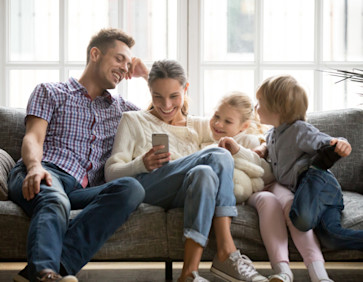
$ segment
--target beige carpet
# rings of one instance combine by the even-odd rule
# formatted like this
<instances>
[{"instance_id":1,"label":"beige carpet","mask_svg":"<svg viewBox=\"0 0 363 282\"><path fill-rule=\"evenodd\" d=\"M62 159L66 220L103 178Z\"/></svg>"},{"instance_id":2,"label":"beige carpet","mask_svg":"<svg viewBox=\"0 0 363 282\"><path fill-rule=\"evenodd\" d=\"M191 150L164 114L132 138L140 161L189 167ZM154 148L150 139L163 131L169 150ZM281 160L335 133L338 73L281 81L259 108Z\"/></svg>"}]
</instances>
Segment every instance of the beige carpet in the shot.
<instances>
[{"instance_id":1,"label":"beige carpet","mask_svg":"<svg viewBox=\"0 0 363 282\"><path fill-rule=\"evenodd\" d=\"M163 263L122 263L117 262L113 263L88 263L77 276L80 282L131 282L135 281L142 282L150 282L165 281L165 272ZM331 279L337 282L359 282L363 281L363 262L345 264L341 263L327 263L326 267ZM26 264L22 263L0 263L0 281L12 281L12 277ZM291 265L295 277L294 282L303 282L310 281L307 271L302 263L292 263ZM207 262L202 262L200 269L200 274L212 282L222 282L208 271L211 264ZM254 264L260 273L267 276L273 274L268 263L259 262ZM173 263L173 281L177 281L179 275L181 270L181 263Z\"/></svg>"}]
</instances>

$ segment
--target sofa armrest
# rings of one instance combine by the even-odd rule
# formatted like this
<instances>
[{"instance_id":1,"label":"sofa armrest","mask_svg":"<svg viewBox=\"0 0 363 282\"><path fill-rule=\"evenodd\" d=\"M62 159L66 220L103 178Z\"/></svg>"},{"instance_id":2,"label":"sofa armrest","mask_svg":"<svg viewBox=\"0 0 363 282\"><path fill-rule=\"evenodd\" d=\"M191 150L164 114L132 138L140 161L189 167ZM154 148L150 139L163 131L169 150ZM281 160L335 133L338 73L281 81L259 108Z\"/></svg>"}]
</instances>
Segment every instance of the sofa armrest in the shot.
<instances>
[{"instance_id":1,"label":"sofa armrest","mask_svg":"<svg viewBox=\"0 0 363 282\"><path fill-rule=\"evenodd\" d=\"M1 149L0 150L0 200L3 201L8 199L8 187L7 185L8 175L11 169L14 167L15 163L11 156L5 151Z\"/></svg>"}]
</instances>

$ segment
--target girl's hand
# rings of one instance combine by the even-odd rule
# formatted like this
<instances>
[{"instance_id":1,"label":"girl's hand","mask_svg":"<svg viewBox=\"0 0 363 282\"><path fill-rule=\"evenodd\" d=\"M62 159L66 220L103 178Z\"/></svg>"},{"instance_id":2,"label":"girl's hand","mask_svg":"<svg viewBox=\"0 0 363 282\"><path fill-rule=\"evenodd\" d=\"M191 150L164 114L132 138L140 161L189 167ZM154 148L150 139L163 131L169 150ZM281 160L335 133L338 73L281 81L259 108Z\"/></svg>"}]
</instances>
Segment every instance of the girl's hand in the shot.
<instances>
[{"instance_id":1,"label":"girl's hand","mask_svg":"<svg viewBox=\"0 0 363 282\"><path fill-rule=\"evenodd\" d=\"M148 78L149 71L148 69L141 59L134 57L133 56L131 64L127 73L125 77L126 79L130 79L134 77L143 77L147 82Z\"/></svg>"},{"instance_id":2,"label":"girl's hand","mask_svg":"<svg viewBox=\"0 0 363 282\"><path fill-rule=\"evenodd\" d=\"M226 149L229 150L232 155L236 154L240 149L239 145L238 144L233 138L229 137L222 137L219 141L219 142L218 146Z\"/></svg>"},{"instance_id":3,"label":"girl's hand","mask_svg":"<svg viewBox=\"0 0 363 282\"><path fill-rule=\"evenodd\" d=\"M352 149L350 144L347 141L338 139L337 138L333 138L330 142L331 147L332 146L336 144L335 150L334 150L338 155L342 157L346 157L346 156L350 155Z\"/></svg>"},{"instance_id":4,"label":"girl's hand","mask_svg":"<svg viewBox=\"0 0 363 282\"><path fill-rule=\"evenodd\" d=\"M166 146L162 145L160 145L154 147L144 155L143 160L145 168L149 171L159 168L169 161L170 161L170 156L171 154L169 152L165 153L155 153L159 150L164 148Z\"/></svg>"},{"instance_id":5,"label":"girl's hand","mask_svg":"<svg viewBox=\"0 0 363 282\"><path fill-rule=\"evenodd\" d=\"M265 143L264 143L259 146L251 150L256 153L257 153L257 156L258 154L260 158L265 158L267 154L267 147Z\"/></svg>"}]
</instances>

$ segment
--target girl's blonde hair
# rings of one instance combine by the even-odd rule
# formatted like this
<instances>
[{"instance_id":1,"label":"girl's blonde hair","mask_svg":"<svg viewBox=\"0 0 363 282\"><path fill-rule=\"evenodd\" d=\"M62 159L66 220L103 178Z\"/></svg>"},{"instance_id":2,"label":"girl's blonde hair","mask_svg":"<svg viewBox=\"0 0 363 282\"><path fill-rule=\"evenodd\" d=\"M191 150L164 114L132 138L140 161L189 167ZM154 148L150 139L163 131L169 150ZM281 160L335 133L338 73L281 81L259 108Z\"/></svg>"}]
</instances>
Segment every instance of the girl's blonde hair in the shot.
<instances>
[{"instance_id":1,"label":"girl's blonde hair","mask_svg":"<svg viewBox=\"0 0 363 282\"><path fill-rule=\"evenodd\" d=\"M226 104L232 107L238 111L241 117L240 122L243 123L250 120L249 127L244 131L249 134L263 134L268 128L262 125L261 124L258 117L255 113L254 108L252 101L248 95L242 92L238 91L233 91L228 93L222 98L217 106L217 109L221 104Z\"/></svg>"},{"instance_id":2,"label":"girl's blonde hair","mask_svg":"<svg viewBox=\"0 0 363 282\"><path fill-rule=\"evenodd\" d=\"M257 91L256 95L257 99L262 99L268 111L279 114L280 118L280 123L292 123L297 120L306 120L306 113L308 106L308 100L306 92L303 87L299 84L295 78L289 75L285 75L281 76L276 76L268 78L264 81Z\"/></svg>"}]
</instances>

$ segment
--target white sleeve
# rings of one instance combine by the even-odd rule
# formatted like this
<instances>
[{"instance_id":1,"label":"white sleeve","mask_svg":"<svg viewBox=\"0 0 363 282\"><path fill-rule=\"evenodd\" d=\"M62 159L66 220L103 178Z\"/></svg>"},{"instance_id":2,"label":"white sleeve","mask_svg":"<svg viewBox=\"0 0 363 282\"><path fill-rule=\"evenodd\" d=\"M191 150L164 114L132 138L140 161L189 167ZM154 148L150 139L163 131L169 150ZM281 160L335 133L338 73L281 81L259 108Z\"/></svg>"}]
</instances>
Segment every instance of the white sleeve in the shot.
<instances>
[{"instance_id":1,"label":"white sleeve","mask_svg":"<svg viewBox=\"0 0 363 282\"><path fill-rule=\"evenodd\" d=\"M133 160L133 156L135 151L135 146L137 145L138 139L141 134L137 134L140 128L133 123L130 116L126 113L124 113L118 127L116 135L114 142L112 153L110 157L107 161L105 165L105 178L107 182L122 177L129 176L133 177L140 173L148 172L144 165L143 160L143 156L136 156Z\"/></svg>"}]
</instances>

